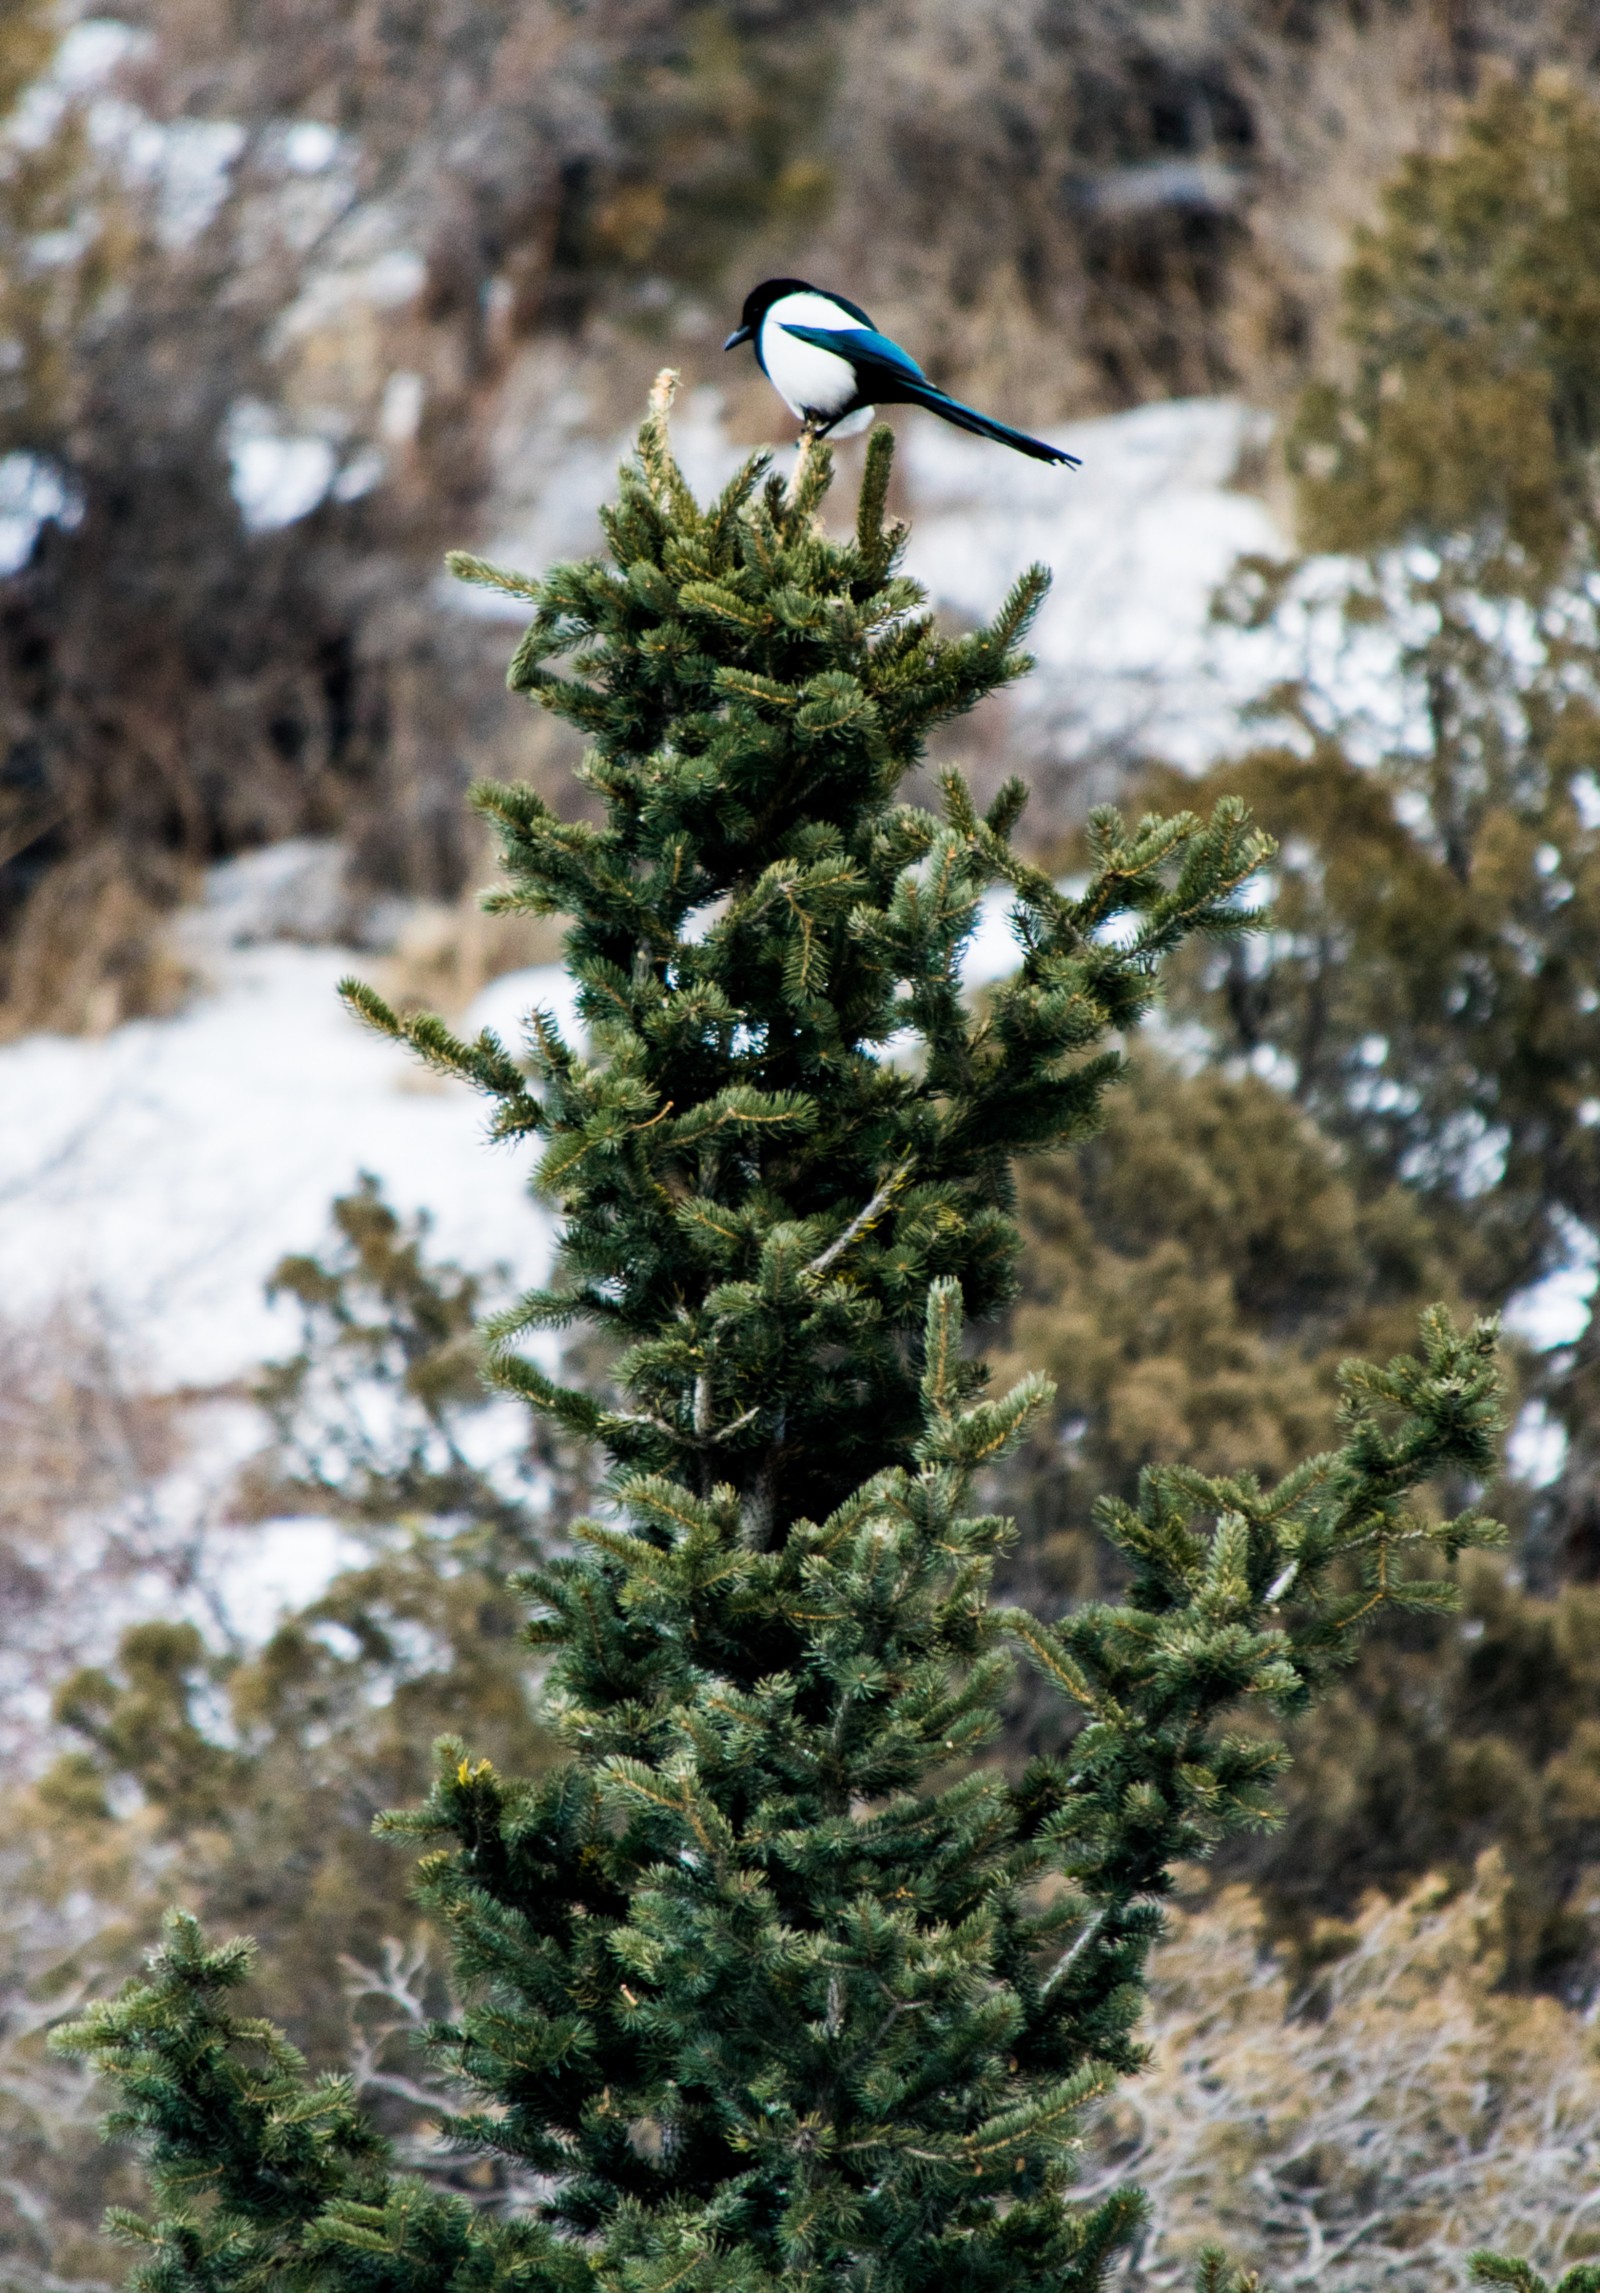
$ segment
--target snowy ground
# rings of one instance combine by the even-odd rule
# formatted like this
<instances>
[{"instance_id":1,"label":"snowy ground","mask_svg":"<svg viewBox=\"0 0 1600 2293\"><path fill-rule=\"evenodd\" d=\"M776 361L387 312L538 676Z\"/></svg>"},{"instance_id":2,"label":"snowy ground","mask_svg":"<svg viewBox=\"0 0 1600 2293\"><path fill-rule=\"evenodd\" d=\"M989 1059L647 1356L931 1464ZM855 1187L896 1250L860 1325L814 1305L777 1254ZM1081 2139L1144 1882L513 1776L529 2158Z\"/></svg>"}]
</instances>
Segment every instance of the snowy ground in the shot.
<instances>
[{"instance_id":1,"label":"snowy ground","mask_svg":"<svg viewBox=\"0 0 1600 2293\"><path fill-rule=\"evenodd\" d=\"M222 943L210 956L210 987L176 1018L130 1023L97 1040L34 1036L0 1051L0 1291L11 1314L29 1314L61 1298L87 1297L134 1348L142 1375L157 1387L214 1386L244 1374L285 1341L293 1326L268 1310L262 1286L280 1254L318 1242L332 1195L371 1170L399 1209L432 1211L439 1251L476 1265L505 1260L523 1282L539 1277L549 1257L549 1222L525 1195L526 1158L485 1147L482 1105L470 1092L423 1075L405 1053L352 1021L335 994L337 980L364 960L339 947ZM250 861L216 872L224 893Z\"/></svg>"},{"instance_id":2,"label":"snowy ground","mask_svg":"<svg viewBox=\"0 0 1600 2293\"><path fill-rule=\"evenodd\" d=\"M1234 473L1268 431L1262 417L1235 401L1157 403L1116 418L1070 426L1052 436L1082 458L1082 469L1071 474L993 449L927 417L909 427L907 460L913 524L907 566L942 607L973 623L989 615L1019 573L1037 560L1052 569L1052 589L1029 643L1039 665L1018 695L1018 729L1028 741L1063 760L1100 750L1145 750L1198 770L1239 741L1241 708L1264 684L1262 648L1210 623L1210 598L1239 555L1288 555L1289 543L1262 500L1235 487Z\"/></svg>"}]
</instances>

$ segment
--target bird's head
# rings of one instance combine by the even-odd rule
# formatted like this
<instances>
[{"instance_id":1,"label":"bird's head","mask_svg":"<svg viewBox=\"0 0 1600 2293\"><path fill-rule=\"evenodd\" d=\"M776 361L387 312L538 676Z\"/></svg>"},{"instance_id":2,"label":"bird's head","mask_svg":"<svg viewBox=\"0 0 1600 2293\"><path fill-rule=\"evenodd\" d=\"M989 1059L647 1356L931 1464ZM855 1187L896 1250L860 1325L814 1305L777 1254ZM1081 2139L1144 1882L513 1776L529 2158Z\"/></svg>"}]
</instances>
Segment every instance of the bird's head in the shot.
<instances>
[{"instance_id":1,"label":"bird's head","mask_svg":"<svg viewBox=\"0 0 1600 2293\"><path fill-rule=\"evenodd\" d=\"M754 340L767 311L775 302L792 293L814 293L818 291L805 281L789 277L766 279L750 290L744 301L740 325L729 336L724 345L725 351Z\"/></svg>"}]
</instances>

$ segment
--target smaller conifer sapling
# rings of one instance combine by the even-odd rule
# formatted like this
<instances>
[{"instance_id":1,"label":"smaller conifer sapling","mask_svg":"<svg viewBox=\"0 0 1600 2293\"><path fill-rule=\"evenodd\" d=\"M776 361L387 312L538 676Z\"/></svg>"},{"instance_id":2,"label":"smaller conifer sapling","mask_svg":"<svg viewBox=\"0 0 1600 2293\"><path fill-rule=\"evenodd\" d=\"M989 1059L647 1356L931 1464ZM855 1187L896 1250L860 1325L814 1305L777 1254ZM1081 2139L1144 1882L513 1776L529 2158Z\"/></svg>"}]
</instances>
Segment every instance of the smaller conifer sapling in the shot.
<instances>
[{"instance_id":1,"label":"smaller conifer sapling","mask_svg":"<svg viewBox=\"0 0 1600 2293\"><path fill-rule=\"evenodd\" d=\"M489 2289L1088 2293L1140 2220L1138 2193L1073 2205L1074 2131L1085 2105L1136 2065L1142 1973L1173 1863L1268 1815L1276 1746L1229 1715L1302 1706L1381 1603L1447 1604L1434 1561L1494 1532L1472 1512L1442 1523L1410 1502L1421 1483L1489 1472L1497 1424L1492 1332L1426 1322L1420 1357L1348 1372L1345 1443L1272 1487L1161 1470L1103 1520L1132 1572L1127 1598L1046 1624L985 1597L1007 1524L967 1510L973 1483L1044 1397L1041 1379L992 1399L961 1326L1004 1305L1012 1284L1011 1163L1085 1134L1166 954L1190 934L1232 932L1265 847L1235 802L1200 820L1094 818L1090 880L1070 897L1010 849L1025 792L1013 781L982 817L954 772L938 818L897 799L931 729L1015 677L1045 575L1026 575L990 626L953 640L934 629L883 516L892 440L873 436L852 537L822 530L829 453L812 445L787 488L757 458L704 510L672 462L661 386L595 560L529 580L465 559L456 570L528 601L533 617L509 681L584 730L599 825L563 823L526 787L477 791L506 846L504 907L565 914L589 1055L535 1012L523 1057L349 990L365 1015L492 1098L498 1137L541 1142L538 1185L563 1214L559 1278L495 1327L497 1377L610 1457L609 1506L527 1584L565 1765L521 1784L451 1743L430 1803L391 1827L431 1842L420 1893L449 1940L467 2009L435 2042L462 2082L455 2142L507 2158L538 2201L501 2215L395 2174L338 2080L308 2087L290 2050L234 2003L249 1957L177 1918L148 1980L81 2020L71 2037L122 2089L116 2124L146 2146L158 2198L137 2280L144 2293L305 2284L356 2293ZM1067 1751L1012 1778L984 1759L1019 1650L1078 1715ZM615 1348L610 1397L563 1389L518 1346L525 1332L596 1324ZM977 1011L961 993L960 958L992 885L1010 890L1019 968Z\"/></svg>"}]
</instances>

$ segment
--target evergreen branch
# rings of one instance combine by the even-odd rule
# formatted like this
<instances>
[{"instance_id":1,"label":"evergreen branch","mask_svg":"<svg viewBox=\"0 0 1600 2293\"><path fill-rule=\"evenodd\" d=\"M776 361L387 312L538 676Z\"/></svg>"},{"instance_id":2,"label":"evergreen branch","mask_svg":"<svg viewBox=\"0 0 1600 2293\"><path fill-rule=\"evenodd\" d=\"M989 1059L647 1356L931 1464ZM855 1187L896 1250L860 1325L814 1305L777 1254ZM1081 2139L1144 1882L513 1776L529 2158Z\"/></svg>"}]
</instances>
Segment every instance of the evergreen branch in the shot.
<instances>
[{"instance_id":1,"label":"evergreen branch","mask_svg":"<svg viewBox=\"0 0 1600 2293\"><path fill-rule=\"evenodd\" d=\"M680 380L679 371L664 367L655 377L649 396L649 413L639 435L639 461L654 495L686 529L693 533L701 523L697 504L677 465L670 448L669 418Z\"/></svg>"},{"instance_id":2,"label":"evergreen branch","mask_svg":"<svg viewBox=\"0 0 1600 2293\"><path fill-rule=\"evenodd\" d=\"M1098 1713L1100 1700L1080 1665L1057 1635L1026 1611L1009 1608L998 1612L997 1621L1028 1653L1039 1670L1065 1695L1088 1713Z\"/></svg>"},{"instance_id":3,"label":"evergreen branch","mask_svg":"<svg viewBox=\"0 0 1600 2293\"><path fill-rule=\"evenodd\" d=\"M976 2165L1043 2137L1059 2142L1061 2124L1075 2125L1087 2104L1105 2094L1117 2075L1111 2065L1091 2062L1083 2066L1069 2079L1013 2108L989 2118L962 2142L963 2153Z\"/></svg>"},{"instance_id":4,"label":"evergreen branch","mask_svg":"<svg viewBox=\"0 0 1600 2293\"><path fill-rule=\"evenodd\" d=\"M238 1941L208 1952L193 1917L174 1910L164 1922L164 1945L151 1961L150 1979L60 2028L51 2040L57 2051L86 2057L123 2087L124 2100L109 2122L114 2130L143 2138L150 2146L159 2191L206 2190L214 2194L248 2238L258 2265L272 2254L291 2250L295 2237L335 2197L368 2185L386 2157L386 2146L357 2110L347 2081L324 2080L305 2088L303 2060L268 2025L233 2013L225 2001L249 1980L254 1948ZM156 2233L189 2245L196 2265L219 2251L218 2237L179 2218Z\"/></svg>"},{"instance_id":5,"label":"evergreen branch","mask_svg":"<svg viewBox=\"0 0 1600 2293\"><path fill-rule=\"evenodd\" d=\"M1065 1981L1074 1967L1097 1939L1107 1919L1107 1908L1103 1905L1085 1918L1076 1937L1059 1959L1042 1985L1041 1996L1047 2002Z\"/></svg>"},{"instance_id":6,"label":"evergreen branch","mask_svg":"<svg viewBox=\"0 0 1600 2293\"><path fill-rule=\"evenodd\" d=\"M433 1014L396 1015L374 988L349 975L338 983L338 993L352 1013L377 1031L409 1046L427 1066L516 1105L520 1127L541 1128L544 1119L536 1103L527 1092L525 1078L492 1031L484 1029L472 1044L464 1042Z\"/></svg>"},{"instance_id":7,"label":"evergreen branch","mask_svg":"<svg viewBox=\"0 0 1600 2293\"><path fill-rule=\"evenodd\" d=\"M1238 2268L1230 2263L1224 2249L1213 2244L1201 2247L1196 2259L1195 2293L1262 2293L1261 2282L1257 2273Z\"/></svg>"},{"instance_id":8,"label":"evergreen branch","mask_svg":"<svg viewBox=\"0 0 1600 2293\"><path fill-rule=\"evenodd\" d=\"M857 545L869 580L881 582L892 563L903 529L885 524L885 512L892 473L895 442L893 430L882 424L875 426L868 441L856 520Z\"/></svg>"},{"instance_id":9,"label":"evergreen branch","mask_svg":"<svg viewBox=\"0 0 1600 2293\"><path fill-rule=\"evenodd\" d=\"M558 1385L524 1356L506 1352L492 1351L488 1356L486 1373L492 1384L519 1395L541 1411L552 1416L570 1432L585 1440L602 1437L607 1415L592 1397Z\"/></svg>"},{"instance_id":10,"label":"evergreen branch","mask_svg":"<svg viewBox=\"0 0 1600 2293\"><path fill-rule=\"evenodd\" d=\"M447 553L445 562L450 573L461 581L526 599L537 604L542 596L542 585L537 578L504 568L464 551L455 550Z\"/></svg>"},{"instance_id":11,"label":"evergreen branch","mask_svg":"<svg viewBox=\"0 0 1600 2293\"><path fill-rule=\"evenodd\" d=\"M815 1280L824 1275L864 1232L869 1231L909 1178L914 1165L907 1159L882 1185L839 1235L804 1268L805 1277Z\"/></svg>"},{"instance_id":12,"label":"evergreen branch","mask_svg":"<svg viewBox=\"0 0 1600 2293\"><path fill-rule=\"evenodd\" d=\"M991 834L1004 841L1018 823L1029 799L1030 791L1027 783L1019 776L1010 776L997 792L984 816L984 824Z\"/></svg>"},{"instance_id":13,"label":"evergreen branch","mask_svg":"<svg viewBox=\"0 0 1600 2293\"><path fill-rule=\"evenodd\" d=\"M816 511L832 482L833 464L831 450L808 423L799 440L795 465L784 500L787 526L791 532L800 532Z\"/></svg>"},{"instance_id":14,"label":"evergreen branch","mask_svg":"<svg viewBox=\"0 0 1600 2293\"><path fill-rule=\"evenodd\" d=\"M597 1423L601 1434L632 1427L643 1428L659 1433L676 1444L691 1451L707 1451L724 1444L757 1420L761 1414L760 1405L749 1408L719 1429L688 1432L651 1412L631 1411L606 1411Z\"/></svg>"}]
</instances>

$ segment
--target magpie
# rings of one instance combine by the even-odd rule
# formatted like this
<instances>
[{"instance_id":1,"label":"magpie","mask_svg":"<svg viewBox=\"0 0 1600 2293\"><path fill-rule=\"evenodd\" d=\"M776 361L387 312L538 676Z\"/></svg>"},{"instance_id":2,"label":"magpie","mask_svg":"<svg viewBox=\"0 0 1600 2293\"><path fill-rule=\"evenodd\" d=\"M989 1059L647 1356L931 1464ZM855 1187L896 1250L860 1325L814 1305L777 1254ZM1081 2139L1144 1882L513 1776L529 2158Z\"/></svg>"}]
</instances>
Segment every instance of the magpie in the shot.
<instances>
[{"instance_id":1,"label":"magpie","mask_svg":"<svg viewBox=\"0 0 1600 2293\"><path fill-rule=\"evenodd\" d=\"M877 330L868 314L854 303L795 278L773 278L754 287L745 299L740 324L726 339L725 352L749 341L763 372L793 412L813 435L851 436L868 426L879 404L909 404L923 407L958 427L1049 463L1080 467L1079 458L980 413L939 389L905 350Z\"/></svg>"}]
</instances>

